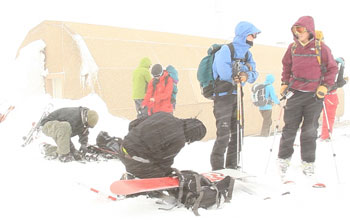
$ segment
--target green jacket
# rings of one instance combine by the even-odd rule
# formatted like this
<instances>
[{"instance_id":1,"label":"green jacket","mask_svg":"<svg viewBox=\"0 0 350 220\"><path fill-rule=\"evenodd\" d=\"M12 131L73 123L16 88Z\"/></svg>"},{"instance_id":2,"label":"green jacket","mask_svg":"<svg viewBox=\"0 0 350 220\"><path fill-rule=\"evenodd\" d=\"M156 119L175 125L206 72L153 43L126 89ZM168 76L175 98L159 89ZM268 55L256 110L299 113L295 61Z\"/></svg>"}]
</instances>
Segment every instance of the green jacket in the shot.
<instances>
[{"instance_id":1,"label":"green jacket","mask_svg":"<svg viewBox=\"0 0 350 220\"><path fill-rule=\"evenodd\" d=\"M133 81L132 98L135 99L144 99L145 94L147 89L147 85L148 83L152 78L149 69L151 65L151 61L149 58L145 57L140 62L139 66L134 70L133 74L132 83Z\"/></svg>"}]
</instances>

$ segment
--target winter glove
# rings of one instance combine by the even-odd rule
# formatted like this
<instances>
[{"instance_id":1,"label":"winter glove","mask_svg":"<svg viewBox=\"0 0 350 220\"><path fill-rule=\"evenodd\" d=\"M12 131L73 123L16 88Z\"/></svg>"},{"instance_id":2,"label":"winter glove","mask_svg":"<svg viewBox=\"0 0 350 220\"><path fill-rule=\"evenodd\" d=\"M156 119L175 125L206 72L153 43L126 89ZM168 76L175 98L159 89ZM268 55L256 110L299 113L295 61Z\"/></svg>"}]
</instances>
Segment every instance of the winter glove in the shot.
<instances>
[{"instance_id":1,"label":"winter glove","mask_svg":"<svg viewBox=\"0 0 350 220\"><path fill-rule=\"evenodd\" d=\"M248 74L245 72L240 72L239 74L234 77L234 81L237 83L241 83L239 82L243 83L246 82L248 78Z\"/></svg>"},{"instance_id":2,"label":"winter glove","mask_svg":"<svg viewBox=\"0 0 350 220\"><path fill-rule=\"evenodd\" d=\"M79 152L80 152L84 154L88 151L87 145L83 144L82 144L79 150Z\"/></svg>"},{"instance_id":3,"label":"winter glove","mask_svg":"<svg viewBox=\"0 0 350 220\"><path fill-rule=\"evenodd\" d=\"M282 84L280 90L280 94L282 97L286 94L288 86L287 84Z\"/></svg>"},{"instance_id":4,"label":"winter glove","mask_svg":"<svg viewBox=\"0 0 350 220\"><path fill-rule=\"evenodd\" d=\"M320 85L317 89L316 94L317 98L321 99L325 99L324 98L328 91L328 88L326 86L322 85Z\"/></svg>"}]
</instances>

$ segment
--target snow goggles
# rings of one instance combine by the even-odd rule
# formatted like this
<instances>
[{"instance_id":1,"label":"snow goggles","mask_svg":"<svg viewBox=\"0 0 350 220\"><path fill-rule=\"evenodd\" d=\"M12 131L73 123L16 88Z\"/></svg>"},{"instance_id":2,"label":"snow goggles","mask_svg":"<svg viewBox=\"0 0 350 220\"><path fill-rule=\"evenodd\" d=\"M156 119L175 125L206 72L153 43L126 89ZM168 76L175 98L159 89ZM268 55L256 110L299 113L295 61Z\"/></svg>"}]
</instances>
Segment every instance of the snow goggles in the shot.
<instances>
[{"instance_id":1,"label":"snow goggles","mask_svg":"<svg viewBox=\"0 0 350 220\"><path fill-rule=\"evenodd\" d=\"M255 40L257 37L257 33L253 33L255 34L250 34Z\"/></svg>"},{"instance_id":2,"label":"snow goggles","mask_svg":"<svg viewBox=\"0 0 350 220\"><path fill-rule=\"evenodd\" d=\"M294 32L292 33L298 34L302 34L307 31L306 27L300 26L293 26L292 31Z\"/></svg>"}]
</instances>

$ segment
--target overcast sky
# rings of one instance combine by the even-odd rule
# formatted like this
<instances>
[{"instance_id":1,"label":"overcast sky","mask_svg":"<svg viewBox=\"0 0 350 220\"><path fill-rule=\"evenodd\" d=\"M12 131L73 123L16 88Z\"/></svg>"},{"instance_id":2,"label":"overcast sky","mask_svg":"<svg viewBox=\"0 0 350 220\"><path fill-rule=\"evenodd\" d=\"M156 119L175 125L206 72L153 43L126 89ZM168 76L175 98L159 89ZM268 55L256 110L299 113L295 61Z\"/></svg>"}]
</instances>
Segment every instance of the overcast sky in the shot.
<instances>
[{"instance_id":1,"label":"overcast sky","mask_svg":"<svg viewBox=\"0 0 350 220\"><path fill-rule=\"evenodd\" d=\"M1 35L0 48L1 62L6 63L14 59L17 50L29 30L45 20L59 20L122 27L178 33L219 38L230 40L233 38L235 25L241 20L250 21L262 31L255 43L260 44L274 44L280 42L292 42L292 36L290 30L293 23L301 16L310 15L314 17L317 29L323 30L326 42L332 50L335 57L340 56L350 59L349 52L345 51L344 40L349 39L349 31L344 22L350 20L349 10L345 8L345 1L337 0L328 1L320 0L295 0L291 1L275 0L249 0L245 1L229 0L121 0L32 0L12 0L3 2L0 8Z\"/></svg>"}]
</instances>

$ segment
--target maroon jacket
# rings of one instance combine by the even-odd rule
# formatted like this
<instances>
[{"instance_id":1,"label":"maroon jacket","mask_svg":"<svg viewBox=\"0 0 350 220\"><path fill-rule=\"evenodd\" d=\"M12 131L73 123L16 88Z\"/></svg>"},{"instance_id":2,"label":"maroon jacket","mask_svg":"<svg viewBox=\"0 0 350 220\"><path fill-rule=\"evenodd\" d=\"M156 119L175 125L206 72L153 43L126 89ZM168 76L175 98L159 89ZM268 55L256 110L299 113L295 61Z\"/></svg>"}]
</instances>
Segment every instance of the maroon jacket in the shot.
<instances>
[{"instance_id":1,"label":"maroon jacket","mask_svg":"<svg viewBox=\"0 0 350 220\"><path fill-rule=\"evenodd\" d=\"M290 44L282 60L283 67L282 78L282 82L289 83L293 80L293 76L298 78L302 78L308 80L313 80L312 82L308 82L297 80L296 79L290 88L302 91L311 92L315 92L318 86L321 84L326 85L329 89L334 83L336 74L338 70L337 65L334 59L328 46L321 42L321 62L325 67L327 71L324 73L324 77L323 81L314 81L322 78L321 68L316 56L292 56L292 48L294 43ZM293 32L294 39L296 46L294 53L299 55L316 54L315 43L315 39L312 39L307 45L303 46L300 43L297 38ZM305 27L315 37L315 30L314 21L312 17L308 16L302 16L293 26L299 25Z\"/></svg>"}]
</instances>

